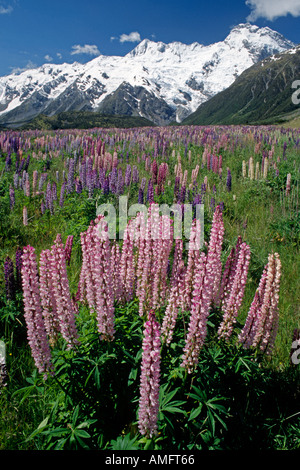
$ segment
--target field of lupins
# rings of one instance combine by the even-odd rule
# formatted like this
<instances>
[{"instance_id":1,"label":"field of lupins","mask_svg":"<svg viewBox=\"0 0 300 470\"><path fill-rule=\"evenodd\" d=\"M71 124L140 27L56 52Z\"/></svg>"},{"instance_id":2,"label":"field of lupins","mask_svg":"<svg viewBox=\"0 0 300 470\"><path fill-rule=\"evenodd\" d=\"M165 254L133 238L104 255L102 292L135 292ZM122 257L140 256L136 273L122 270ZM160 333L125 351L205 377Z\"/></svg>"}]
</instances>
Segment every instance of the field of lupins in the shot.
<instances>
[{"instance_id":1,"label":"field of lupins","mask_svg":"<svg viewBox=\"0 0 300 470\"><path fill-rule=\"evenodd\" d=\"M298 199L300 151L300 130L274 127L225 127L182 127L45 131L9 131L0 133L0 263L0 337L3 353L0 378L0 449L33 450L74 449L172 449L189 451L211 449L295 449L300 447L300 382L299 247L300 224ZM118 210L121 196L127 196L128 206L143 204L147 209L128 218L122 238L117 214L116 238L110 238L106 217L96 212L100 204L110 204ZM173 215L164 215L158 210L162 204L180 206L183 215L189 206L195 215L199 203L204 205L204 226L195 217L188 233L175 237ZM197 243L201 230L204 244Z\"/></svg>"}]
</instances>

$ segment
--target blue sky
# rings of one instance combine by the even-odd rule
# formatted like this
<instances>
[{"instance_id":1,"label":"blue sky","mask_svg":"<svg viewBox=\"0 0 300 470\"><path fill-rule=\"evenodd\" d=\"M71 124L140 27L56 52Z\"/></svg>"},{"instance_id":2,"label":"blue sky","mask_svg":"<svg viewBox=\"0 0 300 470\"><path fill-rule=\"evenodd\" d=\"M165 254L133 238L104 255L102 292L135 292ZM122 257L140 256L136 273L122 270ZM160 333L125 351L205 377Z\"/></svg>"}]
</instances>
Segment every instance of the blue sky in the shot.
<instances>
[{"instance_id":1,"label":"blue sky","mask_svg":"<svg viewBox=\"0 0 300 470\"><path fill-rule=\"evenodd\" d=\"M177 41L189 44L196 41L205 45L222 40L227 36L233 26L249 21L259 26L268 26L296 43L300 43L300 0L241 0L223 1L141 0L128 1L114 0L99 1L93 0L0 0L0 76L41 65L46 62L60 63L67 62L86 62L99 54L110 55L124 55L135 47L137 43L146 38L167 43Z\"/></svg>"}]
</instances>

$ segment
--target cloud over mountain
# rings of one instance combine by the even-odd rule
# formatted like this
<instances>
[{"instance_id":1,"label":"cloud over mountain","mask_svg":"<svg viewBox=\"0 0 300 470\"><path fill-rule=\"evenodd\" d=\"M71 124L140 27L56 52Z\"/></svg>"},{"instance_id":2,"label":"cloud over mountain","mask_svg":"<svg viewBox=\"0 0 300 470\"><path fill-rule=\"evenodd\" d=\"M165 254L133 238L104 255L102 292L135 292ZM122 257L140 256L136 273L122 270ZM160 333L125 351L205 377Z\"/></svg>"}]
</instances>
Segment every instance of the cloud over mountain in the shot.
<instances>
[{"instance_id":1,"label":"cloud over mountain","mask_svg":"<svg viewBox=\"0 0 300 470\"><path fill-rule=\"evenodd\" d=\"M246 3L252 10L250 14L247 18L248 21L255 21L259 18L264 18L271 21L275 19L289 14L295 17L300 16L300 0L247 0Z\"/></svg>"}]
</instances>

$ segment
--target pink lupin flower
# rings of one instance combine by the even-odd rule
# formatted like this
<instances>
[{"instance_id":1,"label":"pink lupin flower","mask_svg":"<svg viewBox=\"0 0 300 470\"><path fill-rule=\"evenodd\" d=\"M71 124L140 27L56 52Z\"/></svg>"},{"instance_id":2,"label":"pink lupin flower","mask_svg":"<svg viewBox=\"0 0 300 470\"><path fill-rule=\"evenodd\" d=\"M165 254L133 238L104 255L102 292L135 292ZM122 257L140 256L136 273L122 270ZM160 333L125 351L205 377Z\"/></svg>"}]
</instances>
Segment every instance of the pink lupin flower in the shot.
<instances>
[{"instance_id":1,"label":"pink lupin flower","mask_svg":"<svg viewBox=\"0 0 300 470\"><path fill-rule=\"evenodd\" d=\"M172 271L170 281L170 287L172 286L174 282L176 282L178 274L179 268L181 266L183 259L183 240L181 239L176 239L175 242L175 246L173 260Z\"/></svg>"},{"instance_id":2,"label":"pink lupin flower","mask_svg":"<svg viewBox=\"0 0 300 470\"><path fill-rule=\"evenodd\" d=\"M147 227L146 218L144 212L137 213L136 222L136 238L137 254L136 277L136 294L139 298L142 294L141 290L142 282L142 278L146 253L146 243L147 237L146 233ZM149 246L147 243L147 249Z\"/></svg>"},{"instance_id":3,"label":"pink lupin flower","mask_svg":"<svg viewBox=\"0 0 300 470\"><path fill-rule=\"evenodd\" d=\"M152 309L148 314L148 319L145 323L144 328L144 334L142 348L143 349L142 358L140 384L139 413L138 426L141 434L151 438L157 434L157 425L159 406L160 372L160 350L161 346L160 333L160 327L155 317L155 313Z\"/></svg>"},{"instance_id":4,"label":"pink lupin flower","mask_svg":"<svg viewBox=\"0 0 300 470\"><path fill-rule=\"evenodd\" d=\"M162 325L161 330L162 343L170 344L172 340L174 330L176 323L179 307L180 309L181 292L184 279L185 271L185 265L182 259L177 266L176 274L176 278L173 279L168 297L168 301Z\"/></svg>"},{"instance_id":5,"label":"pink lupin flower","mask_svg":"<svg viewBox=\"0 0 300 470\"><path fill-rule=\"evenodd\" d=\"M287 174L286 185L286 193L285 191L286 196L288 196L290 192L291 188L291 173L289 173Z\"/></svg>"},{"instance_id":6,"label":"pink lupin flower","mask_svg":"<svg viewBox=\"0 0 300 470\"><path fill-rule=\"evenodd\" d=\"M189 374L196 369L199 358L199 353L204 344L207 334L207 320L212 302L221 276L220 267L220 261L224 231L224 226L221 212L218 205L214 213L207 255L202 252L200 256L196 262L192 295L191 313L187 336L183 356L182 367L186 368Z\"/></svg>"},{"instance_id":7,"label":"pink lupin flower","mask_svg":"<svg viewBox=\"0 0 300 470\"><path fill-rule=\"evenodd\" d=\"M263 273L258 290L256 293L249 312L244 328L241 332L239 339L246 347L258 348L263 352L270 353L274 346L276 336L278 328L279 314L278 306L281 272L281 263L278 253L273 254L269 254L268 263Z\"/></svg>"},{"instance_id":8,"label":"pink lupin flower","mask_svg":"<svg viewBox=\"0 0 300 470\"><path fill-rule=\"evenodd\" d=\"M27 173L27 177L25 183L25 195L28 197L30 197L30 181Z\"/></svg>"},{"instance_id":9,"label":"pink lupin flower","mask_svg":"<svg viewBox=\"0 0 300 470\"><path fill-rule=\"evenodd\" d=\"M81 239L82 255L82 264L79 282L78 291L78 295L80 300L82 301L86 300L90 309L95 312L96 300L96 292L92 274L91 266L92 262L93 253L93 249L92 232L94 223L91 223L86 232L82 232L80 235Z\"/></svg>"},{"instance_id":10,"label":"pink lupin flower","mask_svg":"<svg viewBox=\"0 0 300 470\"><path fill-rule=\"evenodd\" d=\"M180 304L182 310L190 311L191 307L192 297L192 292L194 283L195 271L197 262L199 258L200 252L199 239L199 234L201 229L199 220L194 219L191 228L189 245L187 266L184 279L184 285L181 294L181 306Z\"/></svg>"},{"instance_id":11,"label":"pink lupin flower","mask_svg":"<svg viewBox=\"0 0 300 470\"><path fill-rule=\"evenodd\" d=\"M111 268L110 246L108 230L108 226L103 216L98 216L98 219L93 230L93 236L91 239L93 245L91 264L92 276L96 291L96 306L98 330L102 340L111 341L114 339L114 299L113 280Z\"/></svg>"},{"instance_id":12,"label":"pink lupin flower","mask_svg":"<svg viewBox=\"0 0 300 470\"><path fill-rule=\"evenodd\" d=\"M78 342L78 336L75 319L75 312L73 303L71 298L68 278L67 275L66 263L64 246L60 235L58 234L52 247L51 252L51 259L50 266L53 284L53 294L55 298L58 319L59 321L61 333L67 344L68 348L74 347Z\"/></svg>"},{"instance_id":13,"label":"pink lupin flower","mask_svg":"<svg viewBox=\"0 0 300 470\"><path fill-rule=\"evenodd\" d=\"M147 221L144 220L144 215L142 216L141 231L140 230L141 237L139 245L139 251L137 269L137 293L139 300L139 313L141 317L149 305L148 297L149 299L149 291L151 283L147 281L150 277L151 272L152 252L152 248L153 242L151 234L151 226L152 220L151 215L152 207L155 205L151 204L149 205Z\"/></svg>"},{"instance_id":14,"label":"pink lupin flower","mask_svg":"<svg viewBox=\"0 0 300 470\"><path fill-rule=\"evenodd\" d=\"M22 276L23 299L24 305L24 316L27 328L27 335L33 358L36 366L40 373L52 372L51 354L50 347L48 342L46 330L42 312L40 293L39 286L38 271L35 250L32 246L28 246L23 249L21 274Z\"/></svg>"},{"instance_id":15,"label":"pink lupin flower","mask_svg":"<svg viewBox=\"0 0 300 470\"><path fill-rule=\"evenodd\" d=\"M239 342L243 344L244 348L248 348L251 347L256 331L256 324L258 316L258 313L261 307L265 290L266 284L268 264L264 268L259 284L258 288L257 288L252 302L249 311L243 328L240 333L238 337Z\"/></svg>"},{"instance_id":16,"label":"pink lupin flower","mask_svg":"<svg viewBox=\"0 0 300 470\"><path fill-rule=\"evenodd\" d=\"M211 295L212 291L209 287L209 280L210 276L206 277L209 273L207 269L207 256L202 252L196 264L196 271L194 279L194 288L192 293L191 312L187 336L183 353L182 362L181 366L185 368L188 373L192 373L196 368L198 363L200 350L204 343L206 335L206 325L211 299Z\"/></svg>"},{"instance_id":17,"label":"pink lupin flower","mask_svg":"<svg viewBox=\"0 0 300 470\"><path fill-rule=\"evenodd\" d=\"M33 183L32 187L33 195L35 195L37 185L38 177L38 172L39 171L35 170L33 172Z\"/></svg>"},{"instance_id":18,"label":"pink lupin flower","mask_svg":"<svg viewBox=\"0 0 300 470\"><path fill-rule=\"evenodd\" d=\"M236 270L239 252L240 246L242 242L242 238L239 236L235 247L232 248L230 252L226 261L222 278L219 292L218 296L216 300L216 305L221 305L222 303L226 303L227 298L231 289L235 274Z\"/></svg>"},{"instance_id":19,"label":"pink lupin flower","mask_svg":"<svg viewBox=\"0 0 300 470\"><path fill-rule=\"evenodd\" d=\"M23 225L26 226L28 225L28 211L26 206L24 206L23 209Z\"/></svg>"},{"instance_id":20,"label":"pink lupin flower","mask_svg":"<svg viewBox=\"0 0 300 470\"><path fill-rule=\"evenodd\" d=\"M214 212L211 231L209 244L208 251L208 265L211 266L214 272L213 278L212 295L212 302L216 302L219 292L222 273L222 267L221 258L222 246L224 234L224 228L223 215L219 205L217 206Z\"/></svg>"},{"instance_id":21,"label":"pink lupin flower","mask_svg":"<svg viewBox=\"0 0 300 470\"><path fill-rule=\"evenodd\" d=\"M119 245L117 243L113 243L111 247L111 267L110 267L112 274L113 290L115 301L118 302L120 301L122 293L121 283L120 272L120 265L121 253Z\"/></svg>"},{"instance_id":22,"label":"pink lupin flower","mask_svg":"<svg viewBox=\"0 0 300 470\"><path fill-rule=\"evenodd\" d=\"M165 215L159 216L159 209L157 204L151 204L148 211L147 223L145 229L142 233L144 234L145 238L144 244L138 244L142 251L138 256L137 271L138 275L137 286L137 290L139 301L139 312L141 317L147 310L154 308L159 308L165 301L167 290L167 276L169 255L171 250L172 244L173 228L169 218Z\"/></svg>"},{"instance_id":23,"label":"pink lupin flower","mask_svg":"<svg viewBox=\"0 0 300 470\"><path fill-rule=\"evenodd\" d=\"M51 274L51 254L50 250L43 250L40 255L40 268L39 272L40 276L40 291L41 303L43 311L43 315L45 326L49 339L50 345L54 345L57 339L58 334L60 330L59 325L57 314L57 310L56 301L54 294L53 287L53 282Z\"/></svg>"},{"instance_id":24,"label":"pink lupin flower","mask_svg":"<svg viewBox=\"0 0 300 470\"><path fill-rule=\"evenodd\" d=\"M154 240L152 258L152 277L153 281L152 286L152 297L151 308L155 309L160 307L165 301L167 289L167 275L169 255L172 243L172 234L173 232L170 220L166 215L162 215L158 221L158 239Z\"/></svg>"},{"instance_id":25,"label":"pink lupin flower","mask_svg":"<svg viewBox=\"0 0 300 470\"><path fill-rule=\"evenodd\" d=\"M246 243L242 243L239 250L239 254L234 278L232 284L227 301L223 305L224 311L223 320L218 330L219 338L229 339L232 333L234 324L236 321L237 317L242 301L244 294L248 271L250 259L250 247Z\"/></svg>"},{"instance_id":26,"label":"pink lupin flower","mask_svg":"<svg viewBox=\"0 0 300 470\"><path fill-rule=\"evenodd\" d=\"M125 228L124 237L121 256L120 261L120 277L122 284L122 296L125 302L129 302L133 298L135 287L135 266L134 247L135 229L135 225L134 220L130 220Z\"/></svg>"}]
</instances>

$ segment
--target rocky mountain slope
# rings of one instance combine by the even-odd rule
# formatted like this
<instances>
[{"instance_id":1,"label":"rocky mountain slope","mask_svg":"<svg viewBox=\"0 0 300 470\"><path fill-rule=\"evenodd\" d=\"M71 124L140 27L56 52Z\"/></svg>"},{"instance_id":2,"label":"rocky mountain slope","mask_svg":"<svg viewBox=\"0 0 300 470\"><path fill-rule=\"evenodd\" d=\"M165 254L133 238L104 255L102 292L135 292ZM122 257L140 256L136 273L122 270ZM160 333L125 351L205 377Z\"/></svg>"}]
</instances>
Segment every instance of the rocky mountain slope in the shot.
<instances>
[{"instance_id":1,"label":"rocky mountain slope","mask_svg":"<svg viewBox=\"0 0 300 470\"><path fill-rule=\"evenodd\" d=\"M144 117L158 125L166 125L173 121L180 123L203 103L231 85L242 72L266 57L292 48L294 44L275 31L267 27L263 28L248 24L241 24L233 28L225 40L206 46L196 42L188 45L177 42L166 44L145 39L124 57L102 55L84 64L77 63L56 65L49 64L17 74L8 75L0 78L0 124L15 127L28 122L40 114L52 116L65 111L94 111L109 115L113 114Z\"/></svg>"},{"instance_id":2,"label":"rocky mountain slope","mask_svg":"<svg viewBox=\"0 0 300 470\"><path fill-rule=\"evenodd\" d=\"M267 58L251 67L242 73L229 88L219 93L202 105L182 123L187 125L244 124L265 124L282 122L300 113L300 46L296 46L288 51Z\"/></svg>"}]
</instances>

